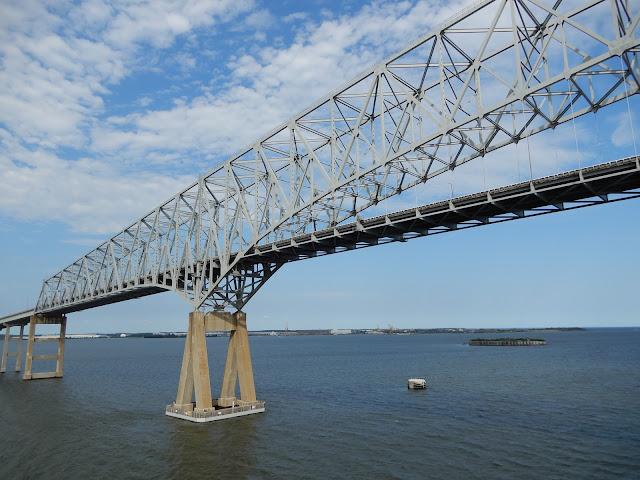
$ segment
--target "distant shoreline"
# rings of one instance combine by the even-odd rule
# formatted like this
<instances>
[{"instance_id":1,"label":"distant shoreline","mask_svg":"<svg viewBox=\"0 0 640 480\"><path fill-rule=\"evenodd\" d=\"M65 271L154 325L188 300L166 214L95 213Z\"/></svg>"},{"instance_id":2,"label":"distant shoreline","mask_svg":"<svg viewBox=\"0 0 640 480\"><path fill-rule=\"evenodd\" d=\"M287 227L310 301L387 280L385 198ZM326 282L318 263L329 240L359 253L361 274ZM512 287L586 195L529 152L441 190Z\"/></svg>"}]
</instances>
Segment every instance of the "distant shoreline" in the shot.
<instances>
[{"instance_id":1,"label":"distant shoreline","mask_svg":"<svg viewBox=\"0 0 640 480\"><path fill-rule=\"evenodd\" d=\"M512 329L499 329L481 328L477 329L457 328L406 329L341 329L323 330L319 329L307 330L273 330L249 331L249 336L288 336L311 335L404 335L427 334L494 334L525 333L562 332L585 331L589 329L581 327L546 327L525 329L516 328ZM67 339L121 338L186 338L186 332L143 332L137 333L117 332L115 333L80 334L66 334ZM207 337L229 337L229 332L207 332ZM38 337L58 337L55 335L41 335Z\"/></svg>"}]
</instances>

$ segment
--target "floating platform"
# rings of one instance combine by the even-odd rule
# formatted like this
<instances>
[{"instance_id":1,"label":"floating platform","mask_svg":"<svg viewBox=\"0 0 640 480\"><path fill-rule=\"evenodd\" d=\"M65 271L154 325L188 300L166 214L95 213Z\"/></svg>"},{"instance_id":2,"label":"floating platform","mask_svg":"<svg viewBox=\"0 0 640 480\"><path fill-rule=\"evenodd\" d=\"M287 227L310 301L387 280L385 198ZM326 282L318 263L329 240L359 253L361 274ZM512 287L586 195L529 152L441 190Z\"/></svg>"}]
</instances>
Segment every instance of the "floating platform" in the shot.
<instances>
[{"instance_id":1,"label":"floating platform","mask_svg":"<svg viewBox=\"0 0 640 480\"><path fill-rule=\"evenodd\" d=\"M408 389L426 389L426 380L424 379L412 378L408 380Z\"/></svg>"},{"instance_id":2,"label":"floating platform","mask_svg":"<svg viewBox=\"0 0 640 480\"><path fill-rule=\"evenodd\" d=\"M202 423L260 413L265 411L265 402L243 402L238 400L234 406L228 407L222 407L215 405L211 408L200 409L195 408L195 404L185 406L173 404L166 407L166 415L172 417L193 422Z\"/></svg>"},{"instance_id":3,"label":"floating platform","mask_svg":"<svg viewBox=\"0 0 640 480\"><path fill-rule=\"evenodd\" d=\"M515 338L499 338L495 339L474 339L469 341L468 344L471 346L535 346L546 345L546 341L543 339Z\"/></svg>"}]
</instances>

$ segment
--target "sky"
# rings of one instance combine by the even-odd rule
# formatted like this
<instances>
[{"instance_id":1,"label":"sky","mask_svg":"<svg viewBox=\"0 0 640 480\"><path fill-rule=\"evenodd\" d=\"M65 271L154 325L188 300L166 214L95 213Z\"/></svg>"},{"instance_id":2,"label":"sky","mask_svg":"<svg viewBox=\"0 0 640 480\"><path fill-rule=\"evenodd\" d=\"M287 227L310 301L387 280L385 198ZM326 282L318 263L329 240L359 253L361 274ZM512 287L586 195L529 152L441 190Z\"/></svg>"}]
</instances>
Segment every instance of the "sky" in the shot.
<instances>
[{"instance_id":1,"label":"sky","mask_svg":"<svg viewBox=\"0 0 640 480\"><path fill-rule=\"evenodd\" d=\"M473 2L438 0L331 0L270 2L258 0L51 1L5 0L0 6L0 316L35 307L42 282L240 150L246 144ZM284 266L245 307L251 330L356 328L521 327L574 326L595 327L640 325L637 304L637 275L640 265L640 200L636 199L313 259ZM528 154L542 173L576 167L571 162L597 163L635 154L640 143L636 98L571 124L565 131L531 137L530 143L508 149L487 160L490 185L499 186L522 175ZM190 306L177 295L172 292L70 314L68 333L164 331L185 331ZM426 203L432 199L422 190L386 204L390 211L412 202ZM455 179L457 192L478 186L478 177Z\"/></svg>"}]
</instances>

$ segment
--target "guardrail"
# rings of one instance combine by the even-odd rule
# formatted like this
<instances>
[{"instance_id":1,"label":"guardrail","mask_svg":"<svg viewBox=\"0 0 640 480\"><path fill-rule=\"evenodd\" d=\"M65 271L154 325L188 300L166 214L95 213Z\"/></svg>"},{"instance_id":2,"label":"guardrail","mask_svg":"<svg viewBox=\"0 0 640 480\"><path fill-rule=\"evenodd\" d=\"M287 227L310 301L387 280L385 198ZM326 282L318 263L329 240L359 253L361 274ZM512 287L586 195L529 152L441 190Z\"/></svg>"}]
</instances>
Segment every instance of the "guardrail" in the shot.
<instances>
[{"instance_id":1,"label":"guardrail","mask_svg":"<svg viewBox=\"0 0 640 480\"><path fill-rule=\"evenodd\" d=\"M265 408L265 402L254 402L248 403L237 401L246 404L225 408L218 408L214 407L201 409L185 407L181 407L173 405L168 405L166 408L166 413L171 413L188 416L192 418L210 418L218 416L223 416L251 411Z\"/></svg>"}]
</instances>

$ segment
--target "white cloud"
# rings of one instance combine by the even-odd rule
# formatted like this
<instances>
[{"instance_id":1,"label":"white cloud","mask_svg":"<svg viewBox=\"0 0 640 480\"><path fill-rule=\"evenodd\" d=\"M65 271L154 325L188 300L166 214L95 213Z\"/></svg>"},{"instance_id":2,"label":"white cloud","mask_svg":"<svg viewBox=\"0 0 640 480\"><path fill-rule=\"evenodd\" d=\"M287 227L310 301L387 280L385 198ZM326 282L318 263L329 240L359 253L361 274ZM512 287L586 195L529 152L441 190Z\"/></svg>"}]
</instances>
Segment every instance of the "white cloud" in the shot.
<instances>
[{"instance_id":1,"label":"white cloud","mask_svg":"<svg viewBox=\"0 0 640 480\"><path fill-rule=\"evenodd\" d=\"M179 66L181 70L186 72L195 68L196 66L196 58L191 55L186 53L175 55L174 60Z\"/></svg>"},{"instance_id":2,"label":"white cloud","mask_svg":"<svg viewBox=\"0 0 640 480\"><path fill-rule=\"evenodd\" d=\"M616 120L616 126L611 135L611 142L617 147L640 146L640 122L637 115L633 111L625 115L619 115Z\"/></svg>"},{"instance_id":3,"label":"white cloud","mask_svg":"<svg viewBox=\"0 0 640 480\"><path fill-rule=\"evenodd\" d=\"M265 33L262 31L256 31L253 36L254 39L259 42L263 42L266 41L267 37L266 33Z\"/></svg>"},{"instance_id":4,"label":"white cloud","mask_svg":"<svg viewBox=\"0 0 640 480\"><path fill-rule=\"evenodd\" d=\"M18 148L12 151L14 160L0 155L0 169L3 173L0 177L0 210L23 220L45 219L70 224L74 231L82 233L105 234L118 231L146 213L189 183L190 177L179 177L173 178L148 172L124 175L110 165L91 159L82 159L72 162L65 161L46 151L40 149L32 151Z\"/></svg>"},{"instance_id":5,"label":"white cloud","mask_svg":"<svg viewBox=\"0 0 640 480\"><path fill-rule=\"evenodd\" d=\"M137 104L143 107L147 107L149 105L153 102L153 99L152 98L148 96L143 96L145 97L142 97L137 100Z\"/></svg>"},{"instance_id":6,"label":"white cloud","mask_svg":"<svg viewBox=\"0 0 640 480\"><path fill-rule=\"evenodd\" d=\"M194 28L213 25L218 21L225 22L242 12L250 11L254 5L253 0L187 0L177 1L163 0L143 1L122 0L110 3L115 13L110 19L102 35L107 43L125 49L131 48L139 43L147 43L157 48L165 48L171 45L176 35L182 34Z\"/></svg>"},{"instance_id":7,"label":"white cloud","mask_svg":"<svg viewBox=\"0 0 640 480\"><path fill-rule=\"evenodd\" d=\"M69 244L78 245L90 248L95 248L99 244L105 240L104 236L102 235L98 237L82 237L76 236L66 239L62 239L61 242Z\"/></svg>"},{"instance_id":8,"label":"white cloud","mask_svg":"<svg viewBox=\"0 0 640 480\"><path fill-rule=\"evenodd\" d=\"M98 32L102 31L109 23L114 12L113 6L101 0L88 0L81 3L69 11L69 17L76 29L81 32L94 35Z\"/></svg>"},{"instance_id":9,"label":"white cloud","mask_svg":"<svg viewBox=\"0 0 640 480\"><path fill-rule=\"evenodd\" d=\"M119 83L142 65L147 65L148 46L165 47L171 45L176 37L196 28L227 21L255 6L253 0L198 0L141 2L124 0L112 2L90 0L75 4L67 3L14 0L3 3L0 18L0 161L0 211L16 218L61 220L81 232L105 232L120 228L190 182L194 174L185 177L165 176L162 172L146 173L139 168L127 169L131 162L107 156L94 149L94 159L86 159L94 130L103 123L99 116L108 110L104 100ZM143 132L136 139L142 155L149 155L152 163L184 162L184 155L154 151L159 143L156 133ZM111 139L116 146L127 143L128 132L120 133L116 128L117 122L109 121L97 146ZM187 53L180 53L172 59L186 72L197 67L197 60ZM137 102L143 108L153 103L150 95L142 95Z\"/></svg>"},{"instance_id":10,"label":"white cloud","mask_svg":"<svg viewBox=\"0 0 640 480\"><path fill-rule=\"evenodd\" d=\"M296 12L291 14L290 14L283 17L282 20L283 21L287 23L300 21L305 20L309 17L309 14L305 12Z\"/></svg>"},{"instance_id":11,"label":"white cloud","mask_svg":"<svg viewBox=\"0 0 640 480\"><path fill-rule=\"evenodd\" d=\"M0 122L22 139L30 143L39 143L51 146L81 146L83 142L81 127L84 122L101 110L103 103L99 93L107 92L102 83L120 74L117 62L100 62L104 52L102 48L88 48L86 42L78 41L72 46L65 44L58 36L47 36L39 41L24 37L20 38L13 44L0 47L4 56L3 68L0 72Z\"/></svg>"},{"instance_id":12,"label":"white cloud","mask_svg":"<svg viewBox=\"0 0 640 480\"><path fill-rule=\"evenodd\" d=\"M200 0L138 2L128 1L104 2L93 0L78 5L38 2L24 2L12 1L3 4L0 34L0 54L4 58L0 76L0 123L28 143L35 143L52 148L68 146L79 148L86 142L86 128L104 108L103 96L115 85L137 68L142 44L148 44L158 48L170 46L176 37L196 27L211 26L217 21L226 21L253 6L253 0L224 0L215 2ZM193 69L197 61L188 54L176 55L175 60L184 70Z\"/></svg>"},{"instance_id":13,"label":"white cloud","mask_svg":"<svg viewBox=\"0 0 640 480\"><path fill-rule=\"evenodd\" d=\"M259 9L261 10L254 11L246 17L244 19L242 23L248 28L253 29L263 29L273 25L276 21L276 19L272 13L265 9Z\"/></svg>"},{"instance_id":14,"label":"white cloud","mask_svg":"<svg viewBox=\"0 0 640 480\"><path fill-rule=\"evenodd\" d=\"M307 11L292 13L278 19L254 0L111 1L89 0L79 4L7 1L0 22L0 129L0 159L3 172L0 188L0 211L30 218L55 218L72 225L76 231L112 231L146 212L156 203L190 183L197 173L208 170L281 122L433 26L472 2L387 1L376 0L348 14L327 11L315 17ZM143 82L129 98L124 91L121 109L112 108L124 81L148 72L175 80L173 84L145 89ZM494 177L505 182L513 178L513 164L506 150L501 157L509 167L504 174L496 159ZM459 190L470 189L462 168L454 173ZM616 147L629 141L620 127L611 136ZM244 43L215 36L216 30L237 33ZM275 35L280 38L263 48L257 43ZM62 185L63 194L52 190L51 184ZM191 173L178 181L174 172ZM39 192L30 197L19 191ZM91 198L83 204L81 194ZM231 44L235 51L224 50Z\"/></svg>"},{"instance_id":15,"label":"white cloud","mask_svg":"<svg viewBox=\"0 0 640 480\"><path fill-rule=\"evenodd\" d=\"M393 46L398 47L427 30L428 26L440 22L467 2L456 3L445 6L420 1L414 6L409 2L375 2L364 7L353 16L329 17L315 24L310 20L297 26L297 35L292 43L279 48L271 46L231 58L226 65L230 72L229 81L225 88L216 90L215 94L206 94L187 103L182 102L170 110L158 110L111 119L111 123L118 125L118 130L101 124L93 132L93 148L100 151L117 151L128 156L140 158L153 149L209 151L216 151L218 161L238 151L250 141L353 77L364 68L380 60ZM302 15L295 14L287 20L302 20Z\"/></svg>"}]
</instances>

